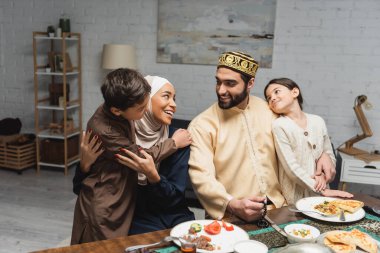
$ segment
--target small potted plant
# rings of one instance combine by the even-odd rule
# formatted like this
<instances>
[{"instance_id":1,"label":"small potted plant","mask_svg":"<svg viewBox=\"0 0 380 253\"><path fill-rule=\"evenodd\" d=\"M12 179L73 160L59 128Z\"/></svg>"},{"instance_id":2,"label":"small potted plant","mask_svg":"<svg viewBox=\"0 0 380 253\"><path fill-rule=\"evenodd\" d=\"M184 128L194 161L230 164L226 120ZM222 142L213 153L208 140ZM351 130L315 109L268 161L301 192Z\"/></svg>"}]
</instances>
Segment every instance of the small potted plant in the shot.
<instances>
[{"instance_id":1,"label":"small potted plant","mask_svg":"<svg viewBox=\"0 0 380 253\"><path fill-rule=\"evenodd\" d=\"M51 25L47 27L47 32L49 37L54 37L55 33L55 29L54 26Z\"/></svg>"}]
</instances>

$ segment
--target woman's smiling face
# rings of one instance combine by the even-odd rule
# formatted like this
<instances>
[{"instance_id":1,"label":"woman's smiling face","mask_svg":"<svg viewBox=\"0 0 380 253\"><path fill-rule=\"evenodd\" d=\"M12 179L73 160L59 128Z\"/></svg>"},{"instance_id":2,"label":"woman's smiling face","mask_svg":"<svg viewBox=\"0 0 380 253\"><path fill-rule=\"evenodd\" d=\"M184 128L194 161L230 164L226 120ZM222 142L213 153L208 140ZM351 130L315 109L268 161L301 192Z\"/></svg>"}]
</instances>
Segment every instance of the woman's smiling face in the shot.
<instances>
[{"instance_id":1,"label":"woman's smiling face","mask_svg":"<svg viewBox=\"0 0 380 253\"><path fill-rule=\"evenodd\" d=\"M151 99L152 113L155 119L165 125L170 125L174 114L176 111L175 95L175 91L174 87L170 83L166 83L166 84L162 86L160 90L159 90L153 95Z\"/></svg>"}]
</instances>

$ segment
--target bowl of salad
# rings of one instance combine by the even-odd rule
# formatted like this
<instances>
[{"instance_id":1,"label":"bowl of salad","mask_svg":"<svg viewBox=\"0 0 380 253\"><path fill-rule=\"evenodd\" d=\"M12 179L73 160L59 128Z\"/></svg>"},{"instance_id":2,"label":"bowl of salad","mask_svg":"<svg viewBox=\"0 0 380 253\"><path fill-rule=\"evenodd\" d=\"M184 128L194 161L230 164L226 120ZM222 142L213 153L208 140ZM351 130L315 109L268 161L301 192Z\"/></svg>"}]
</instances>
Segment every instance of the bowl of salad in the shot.
<instances>
[{"instance_id":1,"label":"bowl of salad","mask_svg":"<svg viewBox=\"0 0 380 253\"><path fill-rule=\"evenodd\" d=\"M320 231L315 227L309 225L303 224L290 224L286 226L285 226L284 230L287 235L287 240L288 238L289 243L302 243L315 242L318 237L319 237L320 233Z\"/></svg>"}]
</instances>

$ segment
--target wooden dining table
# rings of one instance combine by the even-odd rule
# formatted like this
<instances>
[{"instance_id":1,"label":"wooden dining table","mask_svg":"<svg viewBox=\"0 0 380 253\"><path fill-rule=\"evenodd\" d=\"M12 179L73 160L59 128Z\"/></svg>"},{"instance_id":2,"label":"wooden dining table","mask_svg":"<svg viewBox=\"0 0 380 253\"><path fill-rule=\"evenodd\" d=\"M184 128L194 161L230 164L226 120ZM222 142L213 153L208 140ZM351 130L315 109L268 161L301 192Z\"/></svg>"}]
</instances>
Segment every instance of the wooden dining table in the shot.
<instances>
[{"instance_id":1,"label":"wooden dining table","mask_svg":"<svg viewBox=\"0 0 380 253\"><path fill-rule=\"evenodd\" d=\"M45 250L35 251L35 253L90 253L88 252L99 253L109 252L116 253L124 253L127 247L142 244L148 244L160 241L166 236L170 235L170 228L165 230L162 230L138 235L128 236L82 244L64 247L47 249ZM302 214L289 211L287 207L280 208L268 211L268 216L277 224L281 224L299 220L306 218ZM355 194L353 199L361 200L368 206L376 206L380 207L380 199L375 198L365 194ZM241 220L232 217L229 221L247 231L250 231L260 229L253 223L246 223Z\"/></svg>"}]
</instances>

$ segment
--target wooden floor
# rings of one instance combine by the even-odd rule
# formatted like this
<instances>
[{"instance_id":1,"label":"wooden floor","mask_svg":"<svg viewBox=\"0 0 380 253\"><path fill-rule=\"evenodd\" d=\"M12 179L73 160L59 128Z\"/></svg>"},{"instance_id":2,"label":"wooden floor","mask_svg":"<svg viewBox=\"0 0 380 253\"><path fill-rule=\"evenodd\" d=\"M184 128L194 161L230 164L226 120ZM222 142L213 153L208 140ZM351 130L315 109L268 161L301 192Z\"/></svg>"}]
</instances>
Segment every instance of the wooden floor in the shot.
<instances>
[{"instance_id":1,"label":"wooden floor","mask_svg":"<svg viewBox=\"0 0 380 253\"><path fill-rule=\"evenodd\" d=\"M69 175L64 176L63 170L54 171L50 170L42 170L38 176L35 172L34 168L25 171L20 175L13 171L9 170L0 169L0 253L27 252L42 249L56 247L63 241L67 242L71 234L74 205L76 200L76 196L72 191L72 178L74 174L74 168L69 169Z\"/></svg>"},{"instance_id":2,"label":"wooden floor","mask_svg":"<svg viewBox=\"0 0 380 253\"><path fill-rule=\"evenodd\" d=\"M20 176L15 171L0 169L0 253L5 253L28 252L42 249L60 247L69 245L70 241L74 206L76 200L76 196L72 191L72 179L74 175L74 168L70 168L67 176L64 176L63 170L47 170L42 169L39 175L36 174L34 169L25 170ZM192 208L197 219L204 219L204 209Z\"/></svg>"}]
</instances>

